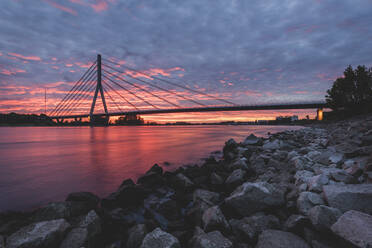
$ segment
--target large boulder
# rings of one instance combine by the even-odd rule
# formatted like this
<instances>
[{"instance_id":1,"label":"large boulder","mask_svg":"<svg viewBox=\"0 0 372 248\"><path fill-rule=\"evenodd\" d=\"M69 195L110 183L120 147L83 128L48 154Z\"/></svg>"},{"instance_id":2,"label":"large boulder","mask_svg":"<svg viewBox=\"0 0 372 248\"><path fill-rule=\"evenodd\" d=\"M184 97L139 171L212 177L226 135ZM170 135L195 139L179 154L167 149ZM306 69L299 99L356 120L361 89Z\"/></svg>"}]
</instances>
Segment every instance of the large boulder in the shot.
<instances>
[{"instance_id":1,"label":"large boulder","mask_svg":"<svg viewBox=\"0 0 372 248\"><path fill-rule=\"evenodd\" d=\"M287 231L296 233L300 233L309 223L310 222L308 218L302 215L298 215L294 214L296 215L291 215L286 221L284 224L284 229Z\"/></svg>"},{"instance_id":2,"label":"large boulder","mask_svg":"<svg viewBox=\"0 0 372 248\"><path fill-rule=\"evenodd\" d=\"M146 187L150 187L159 186L163 185L165 183L165 179L163 176L163 169L158 165L156 164L142 176L138 178L137 183Z\"/></svg>"},{"instance_id":3,"label":"large boulder","mask_svg":"<svg viewBox=\"0 0 372 248\"><path fill-rule=\"evenodd\" d=\"M304 214L302 215L307 215L309 210L313 207L317 205L324 205L324 202L321 196L318 194L311 192L301 192L297 200L297 207L300 213Z\"/></svg>"},{"instance_id":4,"label":"large boulder","mask_svg":"<svg viewBox=\"0 0 372 248\"><path fill-rule=\"evenodd\" d=\"M355 210L367 213L372 214L372 184L357 184L353 185L349 184L347 185L328 185L323 187L324 196L329 206L340 209L343 213L349 210Z\"/></svg>"},{"instance_id":5,"label":"large boulder","mask_svg":"<svg viewBox=\"0 0 372 248\"><path fill-rule=\"evenodd\" d=\"M259 211L281 206L285 203L284 198L284 192L280 190L274 186L266 182L261 182L253 183L247 182L238 187L230 196L225 199L226 206L232 209L237 213L243 216L248 216L254 213Z\"/></svg>"},{"instance_id":6,"label":"large boulder","mask_svg":"<svg viewBox=\"0 0 372 248\"><path fill-rule=\"evenodd\" d=\"M358 247L372 247L372 216L358 211L350 210L343 214L331 228L334 233L346 240L352 243Z\"/></svg>"},{"instance_id":7,"label":"large boulder","mask_svg":"<svg viewBox=\"0 0 372 248\"><path fill-rule=\"evenodd\" d=\"M225 183L227 185L230 187L235 187L243 183L245 178L246 172L241 169L235 169L226 180Z\"/></svg>"},{"instance_id":8,"label":"large boulder","mask_svg":"<svg viewBox=\"0 0 372 248\"><path fill-rule=\"evenodd\" d=\"M297 236L291 233L277 230L264 230L258 239L258 244L257 242L256 248L286 248L290 247L303 248L310 248L310 247L304 240Z\"/></svg>"},{"instance_id":9,"label":"large boulder","mask_svg":"<svg viewBox=\"0 0 372 248\"><path fill-rule=\"evenodd\" d=\"M35 211L35 212L31 218L33 222L38 222L57 219L70 219L77 216L85 214L89 211L89 207L87 207L87 205L82 202L75 202L69 201L67 202L54 202L50 203L43 207Z\"/></svg>"},{"instance_id":10,"label":"large boulder","mask_svg":"<svg viewBox=\"0 0 372 248\"><path fill-rule=\"evenodd\" d=\"M79 248L84 246L85 248L94 247L95 238L101 233L101 221L98 215L92 209L85 217L78 225L78 226L72 229L68 234L61 244L60 248Z\"/></svg>"},{"instance_id":11,"label":"large boulder","mask_svg":"<svg viewBox=\"0 0 372 248\"><path fill-rule=\"evenodd\" d=\"M31 224L19 230L7 238L6 247L9 248L25 248L54 247L58 247L60 242L63 238L70 225L68 222L63 219L56 219L58 220L45 221Z\"/></svg>"},{"instance_id":12,"label":"large boulder","mask_svg":"<svg viewBox=\"0 0 372 248\"><path fill-rule=\"evenodd\" d=\"M208 232L216 230L219 230L223 232L229 229L229 225L225 217L222 212L218 206L213 206L204 211L202 218L202 220L204 231Z\"/></svg>"},{"instance_id":13,"label":"large boulder","mask_svg":"<svg viewBox=\"0 0 372 248\"><path fill-rule=\"evenodd\" d=\"M156 228L151 232L147 234L143 240L141 247L142 248L179 248L181 247L179 242L177 238L176 238L170 234L161 230L160 228Z\"/></svg>"},{"instance_id":14,"label":"large boulder","mask_svg":"<svg viewBox=\"0 0 372 248\"><path fill-rule=\"evenodd\" d=\"M252 133L253 134L251 134L243 141L243 145L258 145L262 144L262 140L263 139L259 138Z\"/></svg>"},{"instance_id":15,"label":"large boulder","mask_svg":"<svg viewBox=\"0 0 372 248\"><path fill-rule=\"evenodd\" d=\"M91 209L95 209L97 206L100 200L100 198L94 194L90 192L73 192L75 193L71 193L67 196L66 201L75 202L81 202L85 204Z\"/></svg>"},{"instance_id":16,"label":"large boulder","mask_svg":"<svg viewBox=\"0 0 372 248\"><path fill-rule=\"evenodd\" d=\"M173 179L172 177L172 182L175 187L180 189L185 190L193 187L194 185L194 184L188 177L181 173L178 173Z\"/></svg>"},{"instance_id":17,"label":"large boulder","mask_svg":"<svg viewBox=\"0 0 372 248\"><path fill-rule=\"evenodd\" d=\"M191 245L189 246L192 248L232 248L233 246L232 242L221 234L219 231L215 231L200 235L199 236L195 237Z\"/></svg>"},{"instance_id":18,"label":"large boulder","mask_svg":"<svg viewBox=\"0 0 372 248\"><path fill-rule=\"evenodd\" d=\"M310 219L312 224L317 230L321 231L325 231L330 229L331 227L337 220L342 214L340 210L322 205L317 205L319 206L315 206L309 210L308 214L309 218Z\"/></svg>"},{"instance_id":19,"label":"large boulder","mask_svg":"<svg viewBox=\"0 0 372 248\"><path fill-rule=\"evenodd\" d=\"M128 239L126 245L127 248L136 248L140 247L145 236L146 236L147 230L146 226L143 224L138 224L129 229L128 234Z\"/></svg>"}]
</instances>

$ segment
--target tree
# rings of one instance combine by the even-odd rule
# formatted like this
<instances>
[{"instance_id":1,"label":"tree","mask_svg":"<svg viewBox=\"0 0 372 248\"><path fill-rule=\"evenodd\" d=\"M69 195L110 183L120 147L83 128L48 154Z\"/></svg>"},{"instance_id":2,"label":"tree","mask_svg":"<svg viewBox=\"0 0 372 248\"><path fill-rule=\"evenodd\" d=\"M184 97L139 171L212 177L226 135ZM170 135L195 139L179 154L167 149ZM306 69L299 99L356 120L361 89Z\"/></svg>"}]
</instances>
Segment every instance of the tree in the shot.
<instances>
[{"instance_id":1,"label":"tree","mask_svg":"<svg viewBox=\"0 0 372 248\"><path fill-rule=\"evenodd\" d=\"M345 69L343 77L337 78L333 85L331 89L327 90L326 100L329 107L336 111L343 110L348 112L357 113L366 112L372 110L372 67L368 69L367 67L363 66L358 66L354 71L351 65Z\"/></svg>"}]
</instances>

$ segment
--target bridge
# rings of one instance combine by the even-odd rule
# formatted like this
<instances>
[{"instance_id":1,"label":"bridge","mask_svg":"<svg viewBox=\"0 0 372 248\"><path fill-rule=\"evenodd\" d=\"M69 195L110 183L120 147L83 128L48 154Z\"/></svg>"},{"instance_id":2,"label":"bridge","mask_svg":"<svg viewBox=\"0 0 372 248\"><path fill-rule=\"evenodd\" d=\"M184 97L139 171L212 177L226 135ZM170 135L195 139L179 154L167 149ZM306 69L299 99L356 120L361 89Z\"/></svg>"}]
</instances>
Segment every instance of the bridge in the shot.
<instances>
[{"instance_id":1,"label":"bridge","mask_svg":"<svg viewBox=\"0 0 372 248\"><path fill-rule=\"evenodd\" d=\"M273 110L306 109L317 109L317 119L321 120L326 103L322 102L289 103L273 104L260 104L238 105L230 101L205 92L201 90L192 88L186 84L176 83L160 77L155 76L150 72L139 71L128 66L121 62L116 62L109 59L102 59L101 55L97 55L97 59L49 114L50 119L54 119L58 122L65 119L74 119L89 118L92 125L103 119L107 124L110 116L132 116L152 114L182 113L199 112L232 111ZM94 113L98 99L102 102L102 112ZM107 95L110 104L116 108L115 110L109 110L105 95ZM182 90L181 91L169 89L162 85L172 86ZM181 104L191 104L194 106L181 106ZM208 104L211 100L218 104ZM199 99L192 97L197 95ZM89 104L89 98L93 99ZM156 102L150 101L150 98ZM116 98L111 94L115 94Z\"/></svg>"}]
</instances>

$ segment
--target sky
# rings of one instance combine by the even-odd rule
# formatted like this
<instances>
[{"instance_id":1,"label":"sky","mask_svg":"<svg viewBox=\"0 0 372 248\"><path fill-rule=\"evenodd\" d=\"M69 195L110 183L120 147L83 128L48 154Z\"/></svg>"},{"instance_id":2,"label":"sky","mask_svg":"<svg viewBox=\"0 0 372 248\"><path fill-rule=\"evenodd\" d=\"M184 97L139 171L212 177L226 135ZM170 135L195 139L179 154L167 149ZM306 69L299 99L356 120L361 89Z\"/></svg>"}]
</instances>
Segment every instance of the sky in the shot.
<instances>
[{"instance_id":1,"label":"sky","mask_svg":"<svg viewBox=\"0 0 372 248\"><path fill-rule=\"evenodd\" d=\"M185 99L193 99L206 105L219 105L227 103L207 98L206 94L238 104L258 104L323 101L327 90L348 65L361 65L372 66L372 0L366 0L201 0L1 0L0 7L0 112L34 113L39 114L45 112L44 95L47 91L47 114L51 112L96 59L98 53L105 59L103 68L113 74L105 74L119 83L119 76L133 83L120 82L129 92L111 83L119 94L139 108L150 109L140 98L132 96L129 91L161 108L171 107L164 99L185 107L196 106L193 102ZM316 112L315 111L274 111L188 114L145 116L145 120L166 121L193 121L248 120L270 118L277 115L288 115L297 114L302 116ZM134 109L104 83L105 90L112 96L113 100L106 94L109 111ZM89 112L93 92L82 89L80 93L82 98L81 104L72 111ZM127 69L124 65L146 74L166 79L202 93L198 94ZM137 80L137 78L172 92L166 92ZM98 100L96 112L103 111L102 103ZM115 71L104 64L114 67Z\"/></svg>"}]
</instances>

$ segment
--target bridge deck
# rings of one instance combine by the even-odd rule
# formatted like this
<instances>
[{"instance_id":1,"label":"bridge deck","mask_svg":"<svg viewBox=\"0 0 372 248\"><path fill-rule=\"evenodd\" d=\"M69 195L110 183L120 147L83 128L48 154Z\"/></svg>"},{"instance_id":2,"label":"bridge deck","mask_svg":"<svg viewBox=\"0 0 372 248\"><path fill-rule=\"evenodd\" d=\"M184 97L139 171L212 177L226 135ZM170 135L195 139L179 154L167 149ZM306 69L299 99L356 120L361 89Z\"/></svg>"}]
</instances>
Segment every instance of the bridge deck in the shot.
<instances>
[{"instance_id":1,"label":"bridge deck","mask_svg":"<svg viewBox=\"0 0 372 248\"><path fill-rule=\"evenodd\" d=\"M264 110L275 110L298 109L310 109L325 108L327 103L302 103L298 104L281 104L259 105L246 105L224 106L203 107L185 108L159 109L143 110L120 112L114 112L107 114L110 116L137 115L157 114L174 113L199 112L205 112L228 111L241 111ZM89 117L89 114L80 114L76 115L54 116L49 117L53 119L58 119L62 118L66 119L71 118L82 118ZM99 114L93 114L96 116L106 116L106 114L101 113Z\"/></svg>"}]
</instances>

